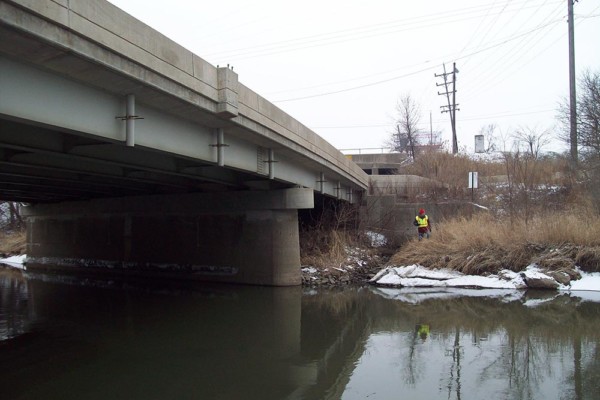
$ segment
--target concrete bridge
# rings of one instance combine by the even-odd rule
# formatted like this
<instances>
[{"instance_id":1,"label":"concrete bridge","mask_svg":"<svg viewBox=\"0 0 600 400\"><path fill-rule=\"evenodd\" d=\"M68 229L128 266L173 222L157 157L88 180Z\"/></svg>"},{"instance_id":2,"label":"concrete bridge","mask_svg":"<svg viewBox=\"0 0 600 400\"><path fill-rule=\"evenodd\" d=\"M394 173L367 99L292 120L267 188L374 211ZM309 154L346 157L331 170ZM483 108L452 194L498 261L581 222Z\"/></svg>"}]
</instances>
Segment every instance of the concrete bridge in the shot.
<instances>
[{"instance_id":1,"label":"concrete bridge","mask_svg":"<svg viewBox=\"0 0 600 400\"><path fill-rule=\"evenodd\" d=\"M27 203L28 268L64 268L78 271L122 273L269 285L294 285L300 283L297 209L313 208L315 196L325 196L354 204L368 185L368 177L359 167L313 132L238 81L238 75L228 67L215 67L104 0L0 0L0 200Z\"/></svg>"}]
</instances>

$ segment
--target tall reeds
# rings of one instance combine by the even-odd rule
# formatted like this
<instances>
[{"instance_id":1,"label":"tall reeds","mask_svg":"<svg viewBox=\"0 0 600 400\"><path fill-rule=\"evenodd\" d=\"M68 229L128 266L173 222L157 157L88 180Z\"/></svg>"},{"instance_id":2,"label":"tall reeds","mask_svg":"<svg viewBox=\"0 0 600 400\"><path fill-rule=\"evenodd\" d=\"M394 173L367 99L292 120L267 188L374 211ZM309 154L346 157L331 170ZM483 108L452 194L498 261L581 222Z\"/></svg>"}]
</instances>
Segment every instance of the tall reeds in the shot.
<instances>
[{"instance_id":1,"label":"tall reeds","mask_svg":"<svg viewBox=\"0 0 600 400\"><path fill-rule=\"evenodd\" d=\"M403 265L416 263L432 268L449 268L469 274L495 273L502 269L510 269L518 272L530 264L536 263L550 269L563 270L577 265L587 271L600 271L600 215L583 210L577 211L559 211L540 214L526 218L501 219L484 212L476 214L469 218L463 217L439 223L435 227L431 238L420 241L414 240L408 243L390 259L390 264Z\"/></svg>"},{"instance_id":2,"label":"tall reeds","mask_svg":"<svg viewBox=\"0 0 600 400\"><path fill-rule=\"evenodd\" d=\"M347 260L348 256L346 250L347 247L356 241L349 232L343 230L327 229L317 229L301 232L300 244L301 260L302 265L309 265L322 269L335 266L339 267Z\"/></svg>"},{"instance_id":3,"label":"tall reeds","mask_svg":"<svg viewBox=\"0 0 600 400\"><path fill-rule=\"evenodd\" d=\"M25 230L19 230L15 231L6 232L0 231L0 254L6 255L21 254L25 253L26 243L26 234Z\"/></svg>"}]
</instances>

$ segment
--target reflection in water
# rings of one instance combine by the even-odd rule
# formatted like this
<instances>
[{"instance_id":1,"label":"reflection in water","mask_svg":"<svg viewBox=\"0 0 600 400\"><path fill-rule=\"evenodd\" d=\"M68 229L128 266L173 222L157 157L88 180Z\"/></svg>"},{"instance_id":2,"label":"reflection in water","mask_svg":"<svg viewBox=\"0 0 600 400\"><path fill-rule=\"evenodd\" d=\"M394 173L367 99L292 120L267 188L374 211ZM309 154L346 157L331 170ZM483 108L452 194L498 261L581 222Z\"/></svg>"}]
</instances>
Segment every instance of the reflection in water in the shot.
<instances>
[{"instance_id":1,"label":"reflection in water","mask_svg":"<svg viewBox=\"0 0 600 400\"><path fill-rule=\"evenodd\" d=\"M480 297L481 291L473 292L478 297L465 297L465 290L458 294L436 291L420 294L422 301L394 301L382 314L373 319L374 324L364 351L344 392L343 399L374 398L394 398L400 392L409 398L482 399L595 399L600 391L600 369L598 347L600 316L598 303L581 301L575 297L553 293L487 292L488 296L494 295L500 298ZM400 290L385 292L375 289L373 291L396 299L407 295ZM429 326L427 340L422 339L418 330L425 324Z\"/></svg>"},{"instance_id":2,"label":"reflection in water","mask_svg":"<svg viewBox=\"0 0 600 400\"><path fill-rule=\"evenodd\" d=\"M0 389L3 399L366 399L416 398L439 399L593 399L600 390L600 359L598 350L600 304L554 293L490 292L479 291L459 292L384 290L369 287L323 290L234 286L179 285L150 282L93 281L47 275L22 276L19 272L0 269Z\"/></svg>"},{"instance_id":3,"label":"reflection in water","mask_svg":"<svg viewBox=\"0 0 600 400\"><path fill-rule=\"evenodd\" d=\"M28 315L31 311L28 306L28 289L27 280L22 277L20 272L3 269L0 265L0 341L6 340L24 334L28 329L28 322L32 316Z\"/></svg>"}]
</instances>

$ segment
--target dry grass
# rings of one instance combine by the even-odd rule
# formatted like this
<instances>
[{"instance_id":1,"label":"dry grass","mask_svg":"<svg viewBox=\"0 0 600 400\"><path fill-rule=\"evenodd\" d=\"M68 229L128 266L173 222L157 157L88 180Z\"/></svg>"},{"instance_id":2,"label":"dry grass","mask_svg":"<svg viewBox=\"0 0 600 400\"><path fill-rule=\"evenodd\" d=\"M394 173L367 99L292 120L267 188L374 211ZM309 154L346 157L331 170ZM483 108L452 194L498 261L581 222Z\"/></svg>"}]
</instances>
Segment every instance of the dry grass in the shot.
<instances>
[{"instance_id":1,"label":"dry grass","mask_svg":"<svg viewBox=\"0 0 600 400\"><path fill-rule=\"evenodd\" d=\"M401 173L407 173L425 177L443 182L449 185L450 188L460 188L465 186L467 176L470 171L478 171L481 176L492 176L506 174L505 169L503 164L499 162L484 162L475 160L465 155L440 152L425 152L418 155L414 163L407 166Z\"/></svg>"},{"instance_id":2,"label":"dry grass","mask_svg":"<svg viewBox=\"0 0 600 400\"><path fill-rule=\"evenodd\" d=\"M549 270L570 270L575 264L588 271L600 271L600 215L583 212L559 212L533 217L526 225L524 219L512 220L498 220L483 212L470 219L462 218L438 224L429 240L418 241L414 240L408 243L391 258L390 263L396 265L419 264L431 268L448 268L468 274L478 274L495 273L502 269L521 270L533 262Z\"/></svg>"},{"instance_id":3,"label":"dry grass","mask_svg":"<svg viewBox=\"0 0 600 400\"><path fill-rule=\"evenodd\" d=\"M301 264L313 266L320 269L343 264L347 258L346 247L355 242L348 232L339 230L323 229L314 229L316 230L305 231L301 233L300 243L301 245Z\"/></svg>"},{"instance_id":4,"label":"dry grass","mask_svg":"<svg viewBox=\"0 0 600 400\"><path fill-rule=\"evenodd\" d=\"M26 233L23 229L22 231L10 232L0 232L0 254L8 255L21 254L25 253L26 243Z\"/></svg>"}]
</instances>

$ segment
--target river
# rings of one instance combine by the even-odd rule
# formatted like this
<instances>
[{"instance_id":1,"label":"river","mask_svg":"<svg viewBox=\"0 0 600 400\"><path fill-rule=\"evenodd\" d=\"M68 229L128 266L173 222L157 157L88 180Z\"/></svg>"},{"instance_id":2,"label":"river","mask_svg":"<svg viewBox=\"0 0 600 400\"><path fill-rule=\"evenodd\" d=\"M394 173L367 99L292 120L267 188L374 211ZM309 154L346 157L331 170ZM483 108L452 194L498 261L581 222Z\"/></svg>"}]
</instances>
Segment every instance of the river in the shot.
<instances>
[{"instance_id":1,"label":"river","mask_svg":"<svg viewBox=\"0 0 600 400\"><path fill-rule=\"evenodd\" d=\"M172 282L104 280L29 273L0 268L0 399L26 399L450 399L597 399L600 392L600 303L576 296L551 292L413 290L352 287L333 289L292 287L280 288L176 283Z\"/></svg>"}]
</instances>

